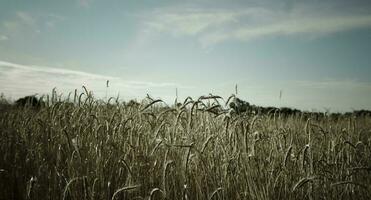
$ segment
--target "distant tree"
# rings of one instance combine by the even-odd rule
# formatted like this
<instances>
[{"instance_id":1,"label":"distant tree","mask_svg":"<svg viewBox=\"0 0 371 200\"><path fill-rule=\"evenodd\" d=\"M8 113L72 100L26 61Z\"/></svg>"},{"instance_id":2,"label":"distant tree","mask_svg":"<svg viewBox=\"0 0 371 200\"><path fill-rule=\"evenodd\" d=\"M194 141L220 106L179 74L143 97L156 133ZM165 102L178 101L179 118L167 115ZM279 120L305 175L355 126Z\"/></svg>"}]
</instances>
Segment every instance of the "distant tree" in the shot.
<instances>
[{"instance_id":1,"label":"distant tree","mask_svg":"<svg viewBox=\"0 0 371 200\"><path fill-rule=\"evenodd\" d=\"M364 117L368 116L369 117L371 116L371 112L370 110L366 110L362 109L363 110L357 110L353 111L353 114L358 117Z\"/></svg>"},{"instance_id":2,"label":"distant tree","mask_svg":"<svg viewBox=\"0 0 371 200\"><path fill-rule=\"evenodd\" d=\"M40 100L34 96L26 96L22 98L19 98L16 102L15 100L15 105L19 107L24 107L28 106L30 107L39 108L44 105L44 102Z\"/></svg>"},{"instance_id":3,"label":"distant tree","mask_svg":"<svg viewBox=\"0 0 371 200\"><path fill-rule=\"evenodd\" d=\"M236 97L237 98L234 98L232 102L229 103L229 107L234 110L237 114L240 114L248 111L250 106L250 103L246 101L240 99Z\"/></svg>"},{"instance_id":4,"label":"distant tree","mask_svg":"<svg viewBox=\"0 0 371 200\"><path fill-rule=\"evenodd\" d=\"M139 104L138 102L134 100L130 100L127 104L126 102L126 106L131 107L139 107L140 106L140 102Z\"/></svg>"}]
</instances>

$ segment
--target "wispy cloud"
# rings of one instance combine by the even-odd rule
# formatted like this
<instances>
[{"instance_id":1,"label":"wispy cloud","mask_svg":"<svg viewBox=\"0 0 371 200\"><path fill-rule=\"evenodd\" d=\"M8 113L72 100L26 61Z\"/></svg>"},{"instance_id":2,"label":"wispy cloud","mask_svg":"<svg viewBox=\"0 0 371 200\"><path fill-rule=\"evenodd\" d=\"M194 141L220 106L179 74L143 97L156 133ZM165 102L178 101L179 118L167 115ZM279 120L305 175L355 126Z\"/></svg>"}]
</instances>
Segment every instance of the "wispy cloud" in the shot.
<instances>
[{"instance_id":1,"label":"wispy cloud","mask_svg":"<svg viewBox=\"0 0 371 200\"><path fill-rule=\"evenodd\" d=\"M54 28L57 24L65 20L66 17L58 15L52 13L48 14L39 13L35 14L23 11L17 11L11 16L7 18L0 20L0 32L4 34L0 34L0 41L3 40L15 39L18 40L32 37L39 34L48 29Z\"/></svg>"},{"instance_id":2,"label":"wispy cloud","mask_svg":"<svg viewBox=\"0 0 371 200\"><path fill-rule=\"evenodd\" d=\"M48 28L54 28L57 24L66 20L67 18L67 17L55 14L52 13L52 14L43 15L42 17L45 25Z\"/></svg>"},{"instance_id":3,"label":"wispy cloud","mask_svg":"<svg viewBox=\"0 0 371 200\"><path fill-rule=\"evenodd\" d=\"M241 14L232 12L215 10L216 11L207 11L190 9L182 12L167 13L157 12L154 13L155 17L147 23L148 27L161 32L169 32L175 35L197 35L215 28L232 23L238 22L237 16Z\"/></svg>"},{"instance_id":4,"label":"wispy cloud","mask_svg":"<svg viewBox=\"0 0 371 200\"><path fill-rule=\"evenodd\" d=\"M92 2L92 0L77 0L77 2L79 6L84 8L88 8Z\"/></svg>"},{"instance_id":5,"label":"wispy cloud","mask_svg":"<svg viewBox=\"0 0 371 200\"><path fill-rule=\"evenodd\" d=\"M33 26L34 25L36 21L34 17L30 14L26 12L20 11L19 11L17 12L16 13L17 18L21 21L19 22L23 22L21 23L31 26Z\"/></svg>"},{"instance_id":6,"label":"wispy cloud","mask_svg":"<svg viewBox=\"0 0 371 200\"><path fill-rule=\"evenodd\" d=\"M206 45L210 44L214 44L220 42L230 39L247 41L267 36L286 35L295 35L302 34L310 36L328 34L336 32L371 26L371 15L364 16L339 16L323 18L295 18L295 17L276 22L276 23L259 26L255 26L251 27L247 25L230 31L225 31L221 32L211 33L201 37L201 42Z\"/></svg>"},{"instance_id":7,"label":"wispy cloud","mask_svg":"<svg viewBox=\"0 0 371 200\"><path fill-rule=\"evenodd\" d=\"M36 19L30 14L26 12L21 11L17 11L11 18L5 19L3 20L1 25L0 28L1 31L7 33L5 34L13 35L24 32L28 32L31 30L35 32L36 30Z\"/></svg>"},{"instance_id":8,"label":"wispy cloud","mask_svg":"<svg viewBox=\"0 0 371 200\"><path fill-rule=\"evenodd\" d=\"M6 35L0 35L0 41L5 41L9 39Z\"/></svg>"},{"instance_id":9,"label":"wispy cloud","mask_svg":"<svg viewBox=\"0 0 371 200\"><path fill-rule=\"evenodd\" d=\"M188 88L183 86L172 83L158 83L145 81L131 80L124 80L118 77L98 75L96 74L66 69L45 67L29 65L23 65L0 61L0 91L13 98L17 98L26 95L38 93L39 94L45 94L50 92L52 88L56 87L61 92L65 94L73 91L77 88L81 88L82 85L86 86L94 92L99 97L104 97L106 90L108 90L110 95L116 95L119 93L126 98L141 98L147 93L151 93L160 94L166 96L166 92L172 90L176 87L183 88ZM111 81L108 89L104 86L107 80Z\"/></svg>"},{"instance_id":10,"label":"wispy cloud","mask_svg":"<svg viewBox=\"0 0 371 200\"><path fill-rule=\"evenodd\" d=\"M277 8L262 7L250 7L234 9L208 9L204 8L194 9L184 9L180 10L178 7L173 9L156 10L144 22L149 30L156 32L169 33L175 36L192 36L197 38L202 45L207 46L229 40L247 41L272 36L305 35L312 37L343 31L367 27L371 27L371 14L363 12L358 13L345 10L331 10L321 9L315 6L297 6L294 4L291 9L285 10Z\"/></svg>"}]
</instances>

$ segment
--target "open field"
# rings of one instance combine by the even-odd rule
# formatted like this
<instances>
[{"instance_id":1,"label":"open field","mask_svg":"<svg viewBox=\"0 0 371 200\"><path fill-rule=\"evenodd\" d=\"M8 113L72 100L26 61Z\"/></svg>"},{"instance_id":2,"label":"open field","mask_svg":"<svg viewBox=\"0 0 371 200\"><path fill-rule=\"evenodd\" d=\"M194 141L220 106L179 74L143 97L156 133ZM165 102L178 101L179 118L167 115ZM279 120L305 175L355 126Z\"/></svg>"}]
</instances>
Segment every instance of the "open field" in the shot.
<instances>
[{"instance_id":1,"label":"open field","mask_svg":"<svg viewBox=\"0 0 371 200\"><path fill-rule=\"evenodd\" d=\"M0 114L0 199L250 199L370 199L371 192L371 117L341 116L336 117L324 116L316 119L298 114L285 117L273 112L261 115L233 114L219 110L219 102L224 105L226 100L215 97L203 98L196 100L187 99L178 106L167 106L160 101L147 98L141 104L116 103L112 98L109 104L95 98L87 91L70 101L60 101L55 94L46 101L46 105L38 109L29 107L19 108L14 107L4 108Z\"/></svg>"}]
</instances>

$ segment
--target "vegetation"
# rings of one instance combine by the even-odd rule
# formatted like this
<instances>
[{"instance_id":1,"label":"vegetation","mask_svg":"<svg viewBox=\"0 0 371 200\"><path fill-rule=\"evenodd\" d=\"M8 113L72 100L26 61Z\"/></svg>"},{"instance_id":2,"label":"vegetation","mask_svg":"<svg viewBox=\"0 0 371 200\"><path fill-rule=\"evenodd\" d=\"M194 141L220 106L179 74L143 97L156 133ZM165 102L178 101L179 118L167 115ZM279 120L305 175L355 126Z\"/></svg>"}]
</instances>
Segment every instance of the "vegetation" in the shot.
<instances>
[{"instance_id":1,"label":"vegetation","mask_svg":"<svg viewBox=\"0 0 371 200\"><path fill-rule=\"evenodd\" d=\"M205 96L195 100L188 98L182 103L170 107L160 100L155 100L148 97L139 104L135 102L125 103L112 98L105 102L95 99L90 91L79 94L75 93L73 100L63 100L54 93L42 106L36 108L31 105L6 107L0 114L0 199L370 199L371 192L371 116L361 116L345 115L334 117L328 115L315 119L302 114L284 115L275 112L252 114L238 114L222 109L233 97L225 101L220 96Z\"/></svg>"}]
</instances>

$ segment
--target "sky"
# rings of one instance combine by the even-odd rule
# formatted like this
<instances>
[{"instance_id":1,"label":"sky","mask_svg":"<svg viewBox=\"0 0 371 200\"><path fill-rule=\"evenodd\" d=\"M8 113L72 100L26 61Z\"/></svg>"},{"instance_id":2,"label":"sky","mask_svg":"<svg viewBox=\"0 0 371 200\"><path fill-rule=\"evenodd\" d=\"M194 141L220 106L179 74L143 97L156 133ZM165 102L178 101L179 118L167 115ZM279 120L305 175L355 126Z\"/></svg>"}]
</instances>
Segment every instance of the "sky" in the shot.
<instances>
[{"instance_id":1,"label":"sky","mask_svg":"<svg viewBox=\"0 0 371 200\"><path fill-rule=\"evenodd\" d=\"M358 109L371 109L371 2L366 0L203 0L176 1L171 0L0 0L0 92L10 99L16 99L25 95L48 94L54 88L65 96L77 89L81 92L83 85L94 92L95 96L103 99L107 96L120 96L122 100L141 99L148 94L154 98L159 98L172 103L176 97L176 87L180 100L190 96L195 98L212 93L227 98L235 92L235 85L238 84L238 96L252 104L263 106L292 107L305 110L330 111L350 111ZM105 86L109 79L109 88Z\"/></svg>"}]
</instances>

